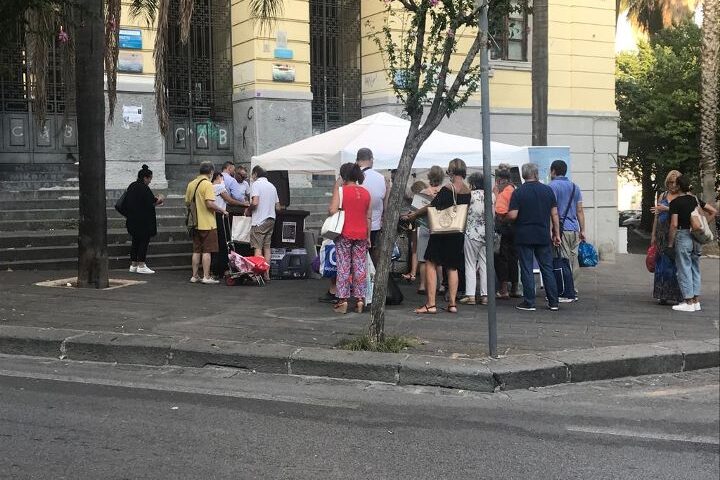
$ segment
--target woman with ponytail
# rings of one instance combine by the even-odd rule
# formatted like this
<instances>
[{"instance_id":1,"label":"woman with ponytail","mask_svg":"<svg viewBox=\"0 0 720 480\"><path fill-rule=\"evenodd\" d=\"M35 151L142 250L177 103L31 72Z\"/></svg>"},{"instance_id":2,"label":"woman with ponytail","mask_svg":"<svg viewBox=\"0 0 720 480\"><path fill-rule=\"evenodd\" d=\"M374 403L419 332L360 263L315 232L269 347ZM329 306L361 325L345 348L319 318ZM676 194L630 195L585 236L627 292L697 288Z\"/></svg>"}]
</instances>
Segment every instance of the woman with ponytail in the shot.
<instances>
[{"instance_id":1,"label":"woman with ponytail","mask_svg":"<svg viewBox=\"0 0 720 480\"><path fill-rule=\"evenodd\" d=\"M157 234L157 225L155 207L163 204L164 200L162 195L155 196L149 187L153 174L147 165L143 165L138 173L137 180L129 185L124 204L127 214L126 227L132 241L130 255L131 266L129 270L131 273L148 274L156 273L146 265L146 257L150 239Z\"/></svg>"}]
</instances>

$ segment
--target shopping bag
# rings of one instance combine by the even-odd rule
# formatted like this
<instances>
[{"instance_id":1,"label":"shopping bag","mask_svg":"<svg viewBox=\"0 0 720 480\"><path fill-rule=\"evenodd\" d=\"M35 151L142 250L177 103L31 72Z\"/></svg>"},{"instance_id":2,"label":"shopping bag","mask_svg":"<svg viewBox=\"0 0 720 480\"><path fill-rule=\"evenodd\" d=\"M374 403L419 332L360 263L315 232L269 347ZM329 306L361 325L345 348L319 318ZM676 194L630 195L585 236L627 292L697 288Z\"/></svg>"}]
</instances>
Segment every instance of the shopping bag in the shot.
<instances>
[{"instance_id":1,"label":"shopping bag","mask_svg":"<svg viewBox=\"0 0 720 480\"><path fill-rule=\"evenodd\" d=\"M655 272L658 252L657 246L653 244L649 246L647 252L645 262L648 272L653 273Z\"/></svg>"},{"instance_id":2,"label":"shopping bag","mask_svg":"<svg viewBox=\"0 0 720 480\"><path fill-rule=\"evenodd\" d=\"M568 259L558 256L553 259L553 271L556 281L558 293L559 297L574 299L576 296L571 267Z\"/></svg>"},{"instance_id":3,"label":"shopping bag","mask_svg":"<svg viewBox=\"0 0 720 480\"><path fill-rule=\"evenodd\" d=\"M578 260L580 267L593 267L597 266L599 260L597 251L593 245L585 241L581 241L578 248Z\"/></svg>"},{"instance_id":4,"label":"shopping bag","mask_svg":"<svg viewBox=\"0 0 720 480\"><path fill-rule=\"evenodd\" d=\"M335 213L329 216L324 222L321 228L321 236L326 239L333 240L341 234L344 226L345 216L345 212L342 210L343 206L343 189L341 186L338 190L339 200L339 210Z\"/></svg>"},{"instance_id":5,"label":"shopping bag","mask_svg":"<svg viewBox=\"0 0 720 480\"><path fill-rule=\"evenodd\" d=\"M376 272L372 259L369 253L367 255L367 263L366 272L367 270L366 279L366 291L365 304L369 306L372 302L373 293L374 289L374 279Z\"/></svg>"},{"instance_id":6,"label":"shopping bag","mask_svg":"<svg viewBox=\"0 0 720 480\"><path fill-rule=\"evenodd\" d=\"M320 249L320 274L325 278L335 278L337 274L337 268L336 251L334 241L326 239L322 243Z\"/></svg>"},{"instance_id":7,"label":"shopping bag","mask_svg":"<svg viewBox=\"0 0 720 480\"><path fill-rule=\"evenodd\" d=\"M232 222L232 227L231 240L240 243L250 243L251 217L239 216L234 216Z\"/></svg>"}]
</instances>

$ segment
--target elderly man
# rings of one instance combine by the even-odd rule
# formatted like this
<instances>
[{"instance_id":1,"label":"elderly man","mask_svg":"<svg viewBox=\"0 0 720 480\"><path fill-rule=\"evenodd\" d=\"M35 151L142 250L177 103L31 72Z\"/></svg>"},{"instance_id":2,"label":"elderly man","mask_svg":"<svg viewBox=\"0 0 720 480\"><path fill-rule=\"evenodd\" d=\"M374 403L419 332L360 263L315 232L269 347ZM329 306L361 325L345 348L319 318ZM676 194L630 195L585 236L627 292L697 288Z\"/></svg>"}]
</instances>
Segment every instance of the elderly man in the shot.
<instances>
[{"instance_id":1,"label":"elderly man","mask_svg":"<svg viewBox=\"0 0 720 480\"><path fill-rule=\"evenodd\" d=\"M235 169L235 178L239 186L240 192L244 199L244 201L248 201L250 197L250 185L248 181L248 175L247 171L245 167L241 165Z\"/></svg>"},{"instance_id":2,"label":"elderly man","mask_svg":"<svg viewBox=\"0 0 720 480\"><path fill-rule=\"evenodd\" d=\"M533 271L533 257L538 262L544 284L549 310L558 311L558 292L553 270L552 257L552 245L560 246L559 221L555 194L551 188L539 182L537 165L530 163L522 165L521 173L525 183L515 190L510 201L509 210L506 219L515 223L515 243L520 263L521 279L523 286L523 302L516 306L517 310L536 311L535 300L536 295Z\"/></svg>"},{"instance_id":3,"label":"elderly man","mask_svg":"<svg viewBox=\"0 0 720 480\"><path fill-rule=\"evenodd\" d=\"M212 162L202 162L200 165L199 174L195 179L188 183L185 196L185 205L189 207L193 204L196 211L197 226L192 233L193 248L192 261L192 276L190 280L192 283L215 284L220 282L211 277L211 253L217 253L219 247L215 212L226 215L227 211L215 202L216 196L211 180L214 169ZM203 277L198 276L199 268L202 263Z\"/></svg>"},{"instance_id":4,"label":"elderly man","mask_svg":"<svg viewBox=\"0 0 720 480\"><path fill-rule=\"evenodd\" d=\"M227 161L223 164L222 173L225 188L232 200L227 202L231 205L238 205L247 206L246 188L236 180L235 175L236 168L233 162Z\"/></svg>"},{"instance_id":5,"label":"elderly man","mask_svg":"<svg viewBox=\"0 0 720 480\"><path fill-rule=\"evenodd\" d=\"M383 214L386 207L390 186L390 182L385 176L373 169L374 159L372 151L368 148L362 148L358 150L356 157L356 162L363 172L365 176L362 186L369 192L371 199L371 213L372 217L371 230L371 246L372 252L376 252L374 248L378 240L378 234L382 227Z\"/></svg>"},{"instance_id":6,"label":"elderly man","mask_svg":"<svg viewBox=\"0 0 720 480\"><path fill-rule=\"evenodd\" d=\"M271 260L271 240L274 229L277 212L282 209L276 187L268 181L266 171L259 166L255 166L252 171L252 186L250 204L244 215L252 217L250 236L250 243L254 251L255 256L263 256L269 264ZM265 273L265 280L269 282L269 273Z\"/></svg>"}]
</instances>

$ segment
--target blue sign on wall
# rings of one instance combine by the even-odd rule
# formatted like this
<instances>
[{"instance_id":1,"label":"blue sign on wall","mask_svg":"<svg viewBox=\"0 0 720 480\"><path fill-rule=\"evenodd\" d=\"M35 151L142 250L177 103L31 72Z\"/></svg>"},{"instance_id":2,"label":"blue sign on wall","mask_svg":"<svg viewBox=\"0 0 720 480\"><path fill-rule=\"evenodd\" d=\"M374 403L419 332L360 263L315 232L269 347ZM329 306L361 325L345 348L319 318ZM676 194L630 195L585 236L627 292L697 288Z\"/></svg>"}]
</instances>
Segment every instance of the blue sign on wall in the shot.
<instances>
[{"instance_id":1,"label":"blue sign on wall","mask_svg":"<svg viewBox=\"0 0 720 480\"><path fill-rule=\"evenodd\" d=\"M543 146L528 147L529 161L537 165L539 172L539 180L546 184L550 182L550 166L553 161L558 160L562 160L566 162L568 166L568 170L567 174L570 175L571 166L570 151L569 147Z\"/></svg>"},{"instance_id":2,"label":"blue sign on wall","mask_svg":"<svg viewBox=\"0 0 720 480\"><path fill-rule=\"evenodd\" d=\"M128 49L142 49L142 31L138 29L120 29L119 34L119 48Z\"/></svg>"}]
</instances>

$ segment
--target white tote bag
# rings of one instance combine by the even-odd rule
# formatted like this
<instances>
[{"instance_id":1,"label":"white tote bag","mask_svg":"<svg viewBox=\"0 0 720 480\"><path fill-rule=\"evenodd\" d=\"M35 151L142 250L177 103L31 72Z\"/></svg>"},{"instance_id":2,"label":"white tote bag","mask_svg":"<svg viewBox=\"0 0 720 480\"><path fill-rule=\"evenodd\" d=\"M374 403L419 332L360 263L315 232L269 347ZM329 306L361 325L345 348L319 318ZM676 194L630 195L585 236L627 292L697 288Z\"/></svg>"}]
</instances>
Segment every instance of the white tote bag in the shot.
<instances>
[{"instance_id":1,"label":"white tote bag","mask_svg":"<svg viewBox=\"0 0 720 480\"><path fill-rule=\"evenodd\" d=\"M231 239L236 242L243 243L250 243L250 233L252 220L251 217L239 216L234 216L232 222L232 228Z\"/></svg>"},{"instance_id":2,"label":"white tote bag","mask_svg":"<svg viewBox=\"0 0 720 480\"><path fill-rule=\"evenodd\" d=\"M342 232L344 224L345 214L342 209L343 205L343 188L339 186L339 211L328 217L324 222L321 229L321 235L323 238L333 240L339 236Z\"/></svg>"}]
</instances>

